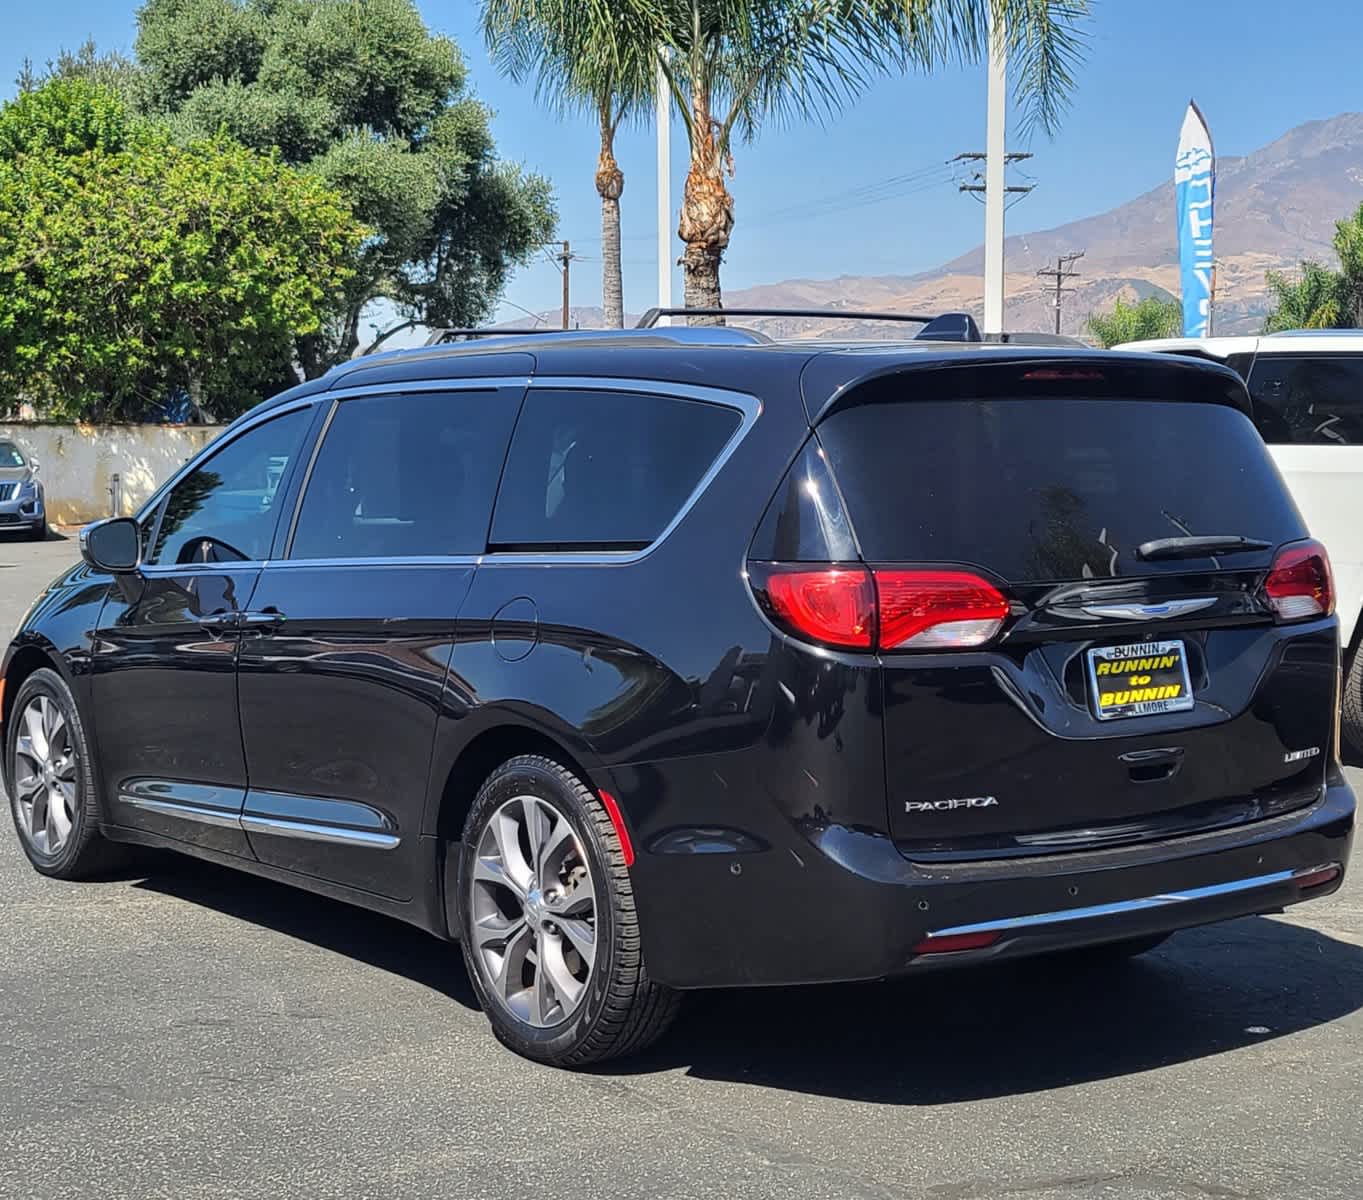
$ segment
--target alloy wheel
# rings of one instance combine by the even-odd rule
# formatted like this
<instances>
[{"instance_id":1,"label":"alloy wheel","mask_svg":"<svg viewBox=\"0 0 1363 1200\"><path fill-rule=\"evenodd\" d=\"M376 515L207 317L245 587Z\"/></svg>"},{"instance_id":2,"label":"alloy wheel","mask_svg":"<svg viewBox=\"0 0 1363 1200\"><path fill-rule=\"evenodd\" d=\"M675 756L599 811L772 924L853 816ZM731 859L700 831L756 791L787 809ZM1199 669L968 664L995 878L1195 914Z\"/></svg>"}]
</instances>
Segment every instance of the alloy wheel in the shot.
<instances>
[{"instance_id":1,"label":"alloy wheel","mask_svg":"<svg viewBox=\"0 0 1363 1200\"><path fill-rule=\"evenodd\" d=\"M59 854L70 837L76 821L76 785L78 762L68 723L59 705L49 695L35 695L23 710L14 746L14 782L15 804L21 832L35 851L48 856Z\"/></svg>"},{"instance_id":2,"label":"alloy wheel","mask_svg":"<svg viewBox=\"0 0 1363 1200\"><path fill-rule=\"evenodd\" d=\"M562 1023L576 1011L586 995L597 952L596 899L591 871L580 840L563 814L541 798L524 794L506 801L492 815L480 835L471 880L471 931L475 954L493 995L519 1020L541 1029Z\"/></svg>"}]
</instances>

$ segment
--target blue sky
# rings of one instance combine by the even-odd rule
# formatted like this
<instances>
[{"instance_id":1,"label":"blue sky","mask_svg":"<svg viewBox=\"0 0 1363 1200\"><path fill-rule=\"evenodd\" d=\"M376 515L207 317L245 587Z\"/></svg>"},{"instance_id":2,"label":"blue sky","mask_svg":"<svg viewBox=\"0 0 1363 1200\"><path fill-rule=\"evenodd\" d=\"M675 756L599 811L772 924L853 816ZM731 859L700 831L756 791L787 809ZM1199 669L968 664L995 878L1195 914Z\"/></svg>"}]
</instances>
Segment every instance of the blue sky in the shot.
<instances>
[{"instance_id":1,"label":"blue sky","mask_svg":"<svg viewBox=\"0 0 1363 1200\"><path fill-rule=\"evenodd\" d=\"M1090 46L1070 111L1054 140L1009 138L1011 147L1036 153L1026 167L1038 187L1008 213L1010 233L1047 228L1118 204L1168 178L1184 106L1194 95L1208 118L1219 154L1245 154L1301 122L1363 108L1357 49L1363 45L1363 6L1355 0L1316 0L1290 5L1262 0L1205 0L1205 23L1188 0L1093 0ZM722 277L727 289L797 277L908 273L932 267L980 242L982 208L957 190L942 164L958 152L984 148L984 73L978 67L883 80L824 126L767 127L754 144L736 148L737 227ZM497 113L494 127L501 153L551 177L558 192L563 235L585 259L574 268L573 303L599 302L599 204L592 184L597 140L590 120L558 120L537 106L532 95L497 76L476 33L476 4L469 0L418 0L430 26L454 36L466 53L475 90ZM6 36L0 47L0 82L6 95L25 55L40 61L92 34L102 48L132 49L135 4L117 0L49 0L45 5L4 0ZM654 300L654 153L651 129L625 132L618 152L627 180L623 201L626 304L636 312ZM556 306L561 286L556 268L546 262L521 271L510 287L504 317L515 317L515 305L538 310ZM913 190L843 211L817 201L912 173ZM674 199L679 197L684 165L680 128L674 128Z\"/></svg>"}]
</instances>

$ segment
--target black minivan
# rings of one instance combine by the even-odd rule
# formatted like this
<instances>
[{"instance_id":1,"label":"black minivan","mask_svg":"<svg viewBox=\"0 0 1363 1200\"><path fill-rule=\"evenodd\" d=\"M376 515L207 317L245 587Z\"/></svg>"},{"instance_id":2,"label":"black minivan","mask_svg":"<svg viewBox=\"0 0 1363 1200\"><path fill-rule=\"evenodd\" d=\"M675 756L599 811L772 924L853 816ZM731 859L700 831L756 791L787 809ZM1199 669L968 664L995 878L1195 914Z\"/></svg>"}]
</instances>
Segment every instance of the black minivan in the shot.
<instances>
[{"instance_id":1,"label":"black minivan","mask_svg":"<svg viewBox=\"0 0 1363 1200\"><path fill-rule=\"evenodd\" d=\"M1353 835L1354 800L1337 764L1339 649L1330 575L1248 417L1245 386L1229 369L1165 357L1008 345L778 343L732 327L495 340L359 359L263 404L236 422L131 518L101 522L82 535L83 560L38 597L3 664L4 767L21 844L39 872L68 880L100 871L129 843L164 846L394 915L461 944L479 998L499 1038L522 1055L574 1066L641 1049L667 1026L683 989L884 978L1050 952L1117 958L1145 951L1184 927L1280 908L1339 888Z\"/></svg>"}]
</instances>

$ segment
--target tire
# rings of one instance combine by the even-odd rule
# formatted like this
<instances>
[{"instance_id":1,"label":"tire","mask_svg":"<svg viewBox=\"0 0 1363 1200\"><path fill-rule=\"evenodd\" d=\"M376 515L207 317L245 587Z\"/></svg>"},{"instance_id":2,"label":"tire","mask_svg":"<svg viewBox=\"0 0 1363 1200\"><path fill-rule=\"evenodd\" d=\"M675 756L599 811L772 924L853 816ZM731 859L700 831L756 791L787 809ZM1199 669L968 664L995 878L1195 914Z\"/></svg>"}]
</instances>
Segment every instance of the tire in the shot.
<instances>
[{"instance_id":1,"label":"tire","mask_svg":"<svg viewBox=\"0 0 1363 1200\"><path fill-rule=\"evenodd\" d=\"M110 843L101 836L91 752L77 704L61 675L44 667L27 677L16 695L5 732L5 774L12 816L21 847L32 865L40 874L63 880L85 879L107 872L125 861L124 848ZM22 782L36 778L48 780L34 789L24 789ZM41 772L44 746L38 743L45 742L50 773Z\"/></svg>"},{"instance_id":2,"label":"tire","mask_svg":"<svg viewBox=\"0 0 1363 1200\"><path fill-rule=\"evenodd\" d=\"M27 534L28 540L36 542L42 542L48 539L48 523L45 517L40 524L30 528Z\"/></svg>"},{"instance_id":3,"label":"tire","mask_svg":"<svg viewBox=\"0 0 1363 1200\"><path fill-rule=\"evenodd\" d=\"M1355 762L1363 761L1363 654L1355 652L1349 660L1342 687L1340 721L1341 738L1344 744L1339 750L1348 752L1348 757Z\"/></svg>"},{"instance_id":4,"label":"tire","mask_svg":"<svg viewBox=\"0 0 1363 1200\"><path fill-rule=\"evenodd\" d=\"M1088 966L1100 966L1114 965L1144 954L1155 949L1172 937L1173 933L1162 933L1105 943L1063 952L1064 956L1077 964Z\"/></svg>"},{"instance_id":5,"label":"tire","mask_svg":"<svg viewBox=\"0 0 1363 1200\"><path fill-rule=\"evenodd\" d=\"M601 801L577 776L554 761L540 756L521 756L506 762L482 784L466 821L461 849L460 902L462 949L474 989L499 1041L523 1057L560 1067L580 1067L642 1050L663 1034L677 1013L680 995L647 979L632 884L619 838ZM538 854L525 854L534 844L550 849L537 870Z\"/></svg>"}]
</instances>

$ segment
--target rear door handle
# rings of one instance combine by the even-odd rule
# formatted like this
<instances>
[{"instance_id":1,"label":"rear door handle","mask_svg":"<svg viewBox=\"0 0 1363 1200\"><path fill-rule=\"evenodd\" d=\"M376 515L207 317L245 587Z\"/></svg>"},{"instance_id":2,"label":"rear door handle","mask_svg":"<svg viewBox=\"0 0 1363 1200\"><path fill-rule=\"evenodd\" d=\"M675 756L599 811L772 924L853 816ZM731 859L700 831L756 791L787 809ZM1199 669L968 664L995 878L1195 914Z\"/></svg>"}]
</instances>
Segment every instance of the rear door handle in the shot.
<instances>
[{"instance_id":1,"label":"rear door handle","mask_svg":"<svg viewBox=\"0 0 1363 1200\"><path fill-rule=\"evenodd\" d=\"M283 624L286 619L285 615L276 609L272 608L258 611L250 611L239 614L239 628L265 631L276 628Z\"/></svg>"},{"instance_id":2,"label":"rear door handle","mask_svg":"<svg viewBox=\"0 0 1363 1200\"><path fill-rule=\"evenodd\" d=\"M236 611L222 611L201 615L196 618L197 622L204 630L215 633L226 633L236 631L240 626L241 613Z\"/></svg>"}]
</instances>

